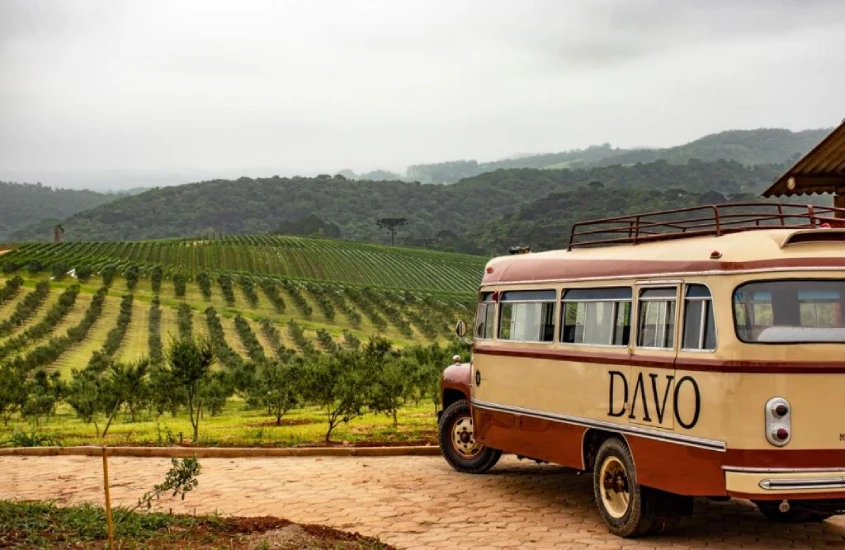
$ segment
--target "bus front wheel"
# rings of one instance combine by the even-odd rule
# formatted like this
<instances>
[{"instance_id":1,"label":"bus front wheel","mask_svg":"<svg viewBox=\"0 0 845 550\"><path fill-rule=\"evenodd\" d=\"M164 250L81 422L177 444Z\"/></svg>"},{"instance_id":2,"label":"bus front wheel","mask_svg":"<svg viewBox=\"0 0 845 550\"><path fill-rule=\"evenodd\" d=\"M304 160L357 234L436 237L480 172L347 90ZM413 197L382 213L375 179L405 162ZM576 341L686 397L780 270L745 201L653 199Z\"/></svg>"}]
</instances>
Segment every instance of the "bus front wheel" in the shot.
<instances>
[{"instance_id":1,"label":"bus front wheel","mask_svg":"<svg viewBox=\"0 0 845 550\"><path fill-rule=\"evenodd\" d=\"M613 437L604 441L597 452L593 477L595 498L601 517L612 533L621 537L635 537L647 534L662 532L671 528L675 522L675 518L659 514L660 504L659 499L660 495L648 488L640 486L637 481L632 455L625 442L621 438Z\"/></svg>"},{"instance_id":2,"label":"bus front wheel","mask_svg":"<svg viewBox=\"0 0 845 550\"><path fill-rule=\"evenodd\" d=\"M488 471L498 462L502 452L484 446L475 440L470 406L466 398L455 402L445 409L440 420L438 436L441 452L447 462L456 470L463 473L479 474Z\"/></svg>"}]
</instances>

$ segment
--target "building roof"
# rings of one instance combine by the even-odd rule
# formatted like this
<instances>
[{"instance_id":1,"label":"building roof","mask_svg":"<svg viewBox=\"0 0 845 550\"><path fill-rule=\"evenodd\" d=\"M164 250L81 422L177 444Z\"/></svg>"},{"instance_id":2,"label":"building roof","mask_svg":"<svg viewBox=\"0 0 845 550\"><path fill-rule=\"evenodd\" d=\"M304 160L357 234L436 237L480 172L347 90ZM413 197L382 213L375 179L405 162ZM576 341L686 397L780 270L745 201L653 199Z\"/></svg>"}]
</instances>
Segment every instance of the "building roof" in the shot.
<instances>
[{"instance_id":1,"label":"building roof","mask_svg":"<svg viewBox=\"0 0 845 550\"><path fill-rule=\"evenodd\" d=\"M763 193L763 197L791 196L795 195L835 193L845 195L845 119L841 124L836 128L823 140L777 180L772 186Z\"/></svg>"}]
</instances>

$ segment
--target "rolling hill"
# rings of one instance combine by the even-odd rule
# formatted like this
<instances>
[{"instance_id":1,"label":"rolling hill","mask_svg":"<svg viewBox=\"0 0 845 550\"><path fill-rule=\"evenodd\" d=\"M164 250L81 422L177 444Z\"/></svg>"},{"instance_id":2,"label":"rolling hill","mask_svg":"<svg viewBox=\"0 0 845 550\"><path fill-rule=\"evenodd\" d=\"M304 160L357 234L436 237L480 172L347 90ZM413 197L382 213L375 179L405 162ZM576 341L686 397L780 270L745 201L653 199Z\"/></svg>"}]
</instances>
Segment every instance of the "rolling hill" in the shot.
<instances>
[{"instance_id":1,"label":"rolling hill","mask_svg":"<svg viewBox=\"0 0 845 550\"><path fill-rule=\"evenodd\" d=\"M30 229L44 239L51 238L53 226L59 221L79 212L116 199L118 195L82 190L56 189L38 184L29 184L5 182L0 181L0 241L8 239L13 232L23 227L38 224Z\"/></svg>"},{"instance_id":2,"label":"rolling hill","mask_svg":"<svg viewBox=\"0 0 845 550\"><path fill-rule=\"evenodd\" d=\"M402 182L351 181L344 178L279 178L219 180L151 190L136 196L123 198L72 216L64 221L65 239L69 241L121 241L189 237L204 234L225 235L267 233L288 222L314 215L339 227L343 239L376 242L389 242L388 234L375 223L382 217L400 217L408 221L396 234L399 243L477 254L490 254L497 251L478 245L478 228L550 194L569 191L594 182L617 189L621 201L630 189L682 189L697 193L713 190L723 194L758 192L784 171L784 165L761 165L747 167L737 162L723 161L674 164L663 160L629 167L618 166L565 170L512 169L489 172L449 186L434 186ZM14 234L18 241L37 239L42 236L39 232L23 231Z\"/></svg>"},{"instance_id":3,"label":"rolling hill","mask_svg":"<svg viewBox=\"0 0 845 550\"><path fill-rule=\"evenodd\" d=\"M65 376L105 356L122 361L161 357L162 346L175 336L209 335L220 364L231 367L269 357L284 360L294 354L310 359L358 344L379 333L400 346L451 341L456 318L469 318L486 258L411 249L310 239L262 237L233 237L215 241L171 241L127 243L26 244L0 257L0 362L29 373L41 368Z\"/></svg>"},{"instance_id":4,"label":"rolling hill","mask_svg":"<svg viewBox=\"0 0 845 550\"><path fill-rule=\"evenodd\" d=\"M725 160L737 162L746 166L761 164L779 164L788 162L796 156L806 153L829 133L830 129L814 129L795 132L785 129L769 128L752 130L732 130L711 134L682 145L666 148L644 148L628 149L614 148L608 143L591 147L560 152L518 156L513 158L489 162L479 162L475 160L464 160L409 166L406 178L426 183L450 184L465 178L501 169L535 168L544 169L585 168L618 164L625 165L663 160L676 164L685 163L692 159L707 161Z\"/></svg>"},{"instance_id":5,"label":"rolling hill","mask_svg":"<svg viewBox=\"0 0 845 550\"><path fill-rule=\"evenodd\" d=\"M206 271L254 276L316 281L394 289L468 294L476 290L486 261L484 257L343 241L261 235L204 240L184 240L93 243L25 244L0 258L0 263L9 273L36 263L46 270L59 263L67 264L68 269L86 265L98 271L110 264L120 271L133 264L145 273L155 266L160 266L167 278L179 274L192 281Z\"/></svg>"}]
</instances>

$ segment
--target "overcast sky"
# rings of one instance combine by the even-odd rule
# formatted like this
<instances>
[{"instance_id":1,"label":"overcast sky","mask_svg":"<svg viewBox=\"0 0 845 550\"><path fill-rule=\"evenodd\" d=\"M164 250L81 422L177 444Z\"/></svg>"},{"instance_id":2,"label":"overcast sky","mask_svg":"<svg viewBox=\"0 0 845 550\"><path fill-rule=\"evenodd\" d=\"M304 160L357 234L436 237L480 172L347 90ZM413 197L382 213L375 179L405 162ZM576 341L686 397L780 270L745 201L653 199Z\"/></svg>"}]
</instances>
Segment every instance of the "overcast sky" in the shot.
<instances>
[{"instance_id":1,"label":"overcast sky","mask_svg":"<svg viewBox=\"0 0 845 550\"><path fill-rule=\"evenodd\" d=\"M0 0L0 180L38 179L46 184L75 184L71 175L126 173L249 176L386 168L401 171L409 164L468 158L492 160L520 153L556 151L608 142L616 146L671 146L723 129L769 127L800 129L835 126L845 115L845 1L681 0L578 1L404 0L149 1Z\"/></svg>"}]
</instances>

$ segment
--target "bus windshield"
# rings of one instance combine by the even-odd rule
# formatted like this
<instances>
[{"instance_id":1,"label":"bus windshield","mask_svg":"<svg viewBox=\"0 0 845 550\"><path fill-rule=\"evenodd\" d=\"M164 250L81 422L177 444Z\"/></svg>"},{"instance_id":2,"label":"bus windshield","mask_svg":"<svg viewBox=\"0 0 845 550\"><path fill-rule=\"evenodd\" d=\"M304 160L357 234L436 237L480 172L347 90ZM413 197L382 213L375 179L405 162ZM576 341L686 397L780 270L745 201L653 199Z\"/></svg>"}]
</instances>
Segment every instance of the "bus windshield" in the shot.
<instances>
[{"instance_id":1,"label":"bus windshield","mask_svg":"<svg viewBox=\"0 0 845 550\"><path fill-rule=\"evenodd\" d=\"M733 311L737 335L741 341L754 343L845 343L845 321L842 316L845 305L845 280L816 279L762 281L743 284L736 289L733 296Z\"/></svg>"}]
</instances>

